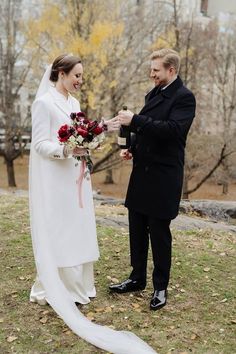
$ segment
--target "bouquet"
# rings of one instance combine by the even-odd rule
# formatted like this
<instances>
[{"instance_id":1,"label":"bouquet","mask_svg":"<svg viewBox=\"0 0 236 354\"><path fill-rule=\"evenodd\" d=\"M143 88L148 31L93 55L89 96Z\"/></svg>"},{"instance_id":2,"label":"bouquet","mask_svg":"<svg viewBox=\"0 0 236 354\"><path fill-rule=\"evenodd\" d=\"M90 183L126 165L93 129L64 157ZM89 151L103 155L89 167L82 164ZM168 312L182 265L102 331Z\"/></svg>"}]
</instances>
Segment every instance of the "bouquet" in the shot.
<instances>
[{"instance_id":1,"label":"bouquet","mask_svg":"<svg viewBox=\"0 0 236 354\"><path fill-rule=\"evenodd\" d=\"M63 144L68 147L68 149L72 151L75 147L84 148L88 150L88 154L83 156L72 156L76 159L85 163L89 172L91 172L93 165L89 152L91 150L97 149L103 141L105 137L104 131L107 130L107 126L103 122L93 121L88 119L82 111L77 113L71 113L70 117L72 122L71 125L66 124L60 127L58 134L58 138L61 144Z\"/></svg>"}]
</instances>

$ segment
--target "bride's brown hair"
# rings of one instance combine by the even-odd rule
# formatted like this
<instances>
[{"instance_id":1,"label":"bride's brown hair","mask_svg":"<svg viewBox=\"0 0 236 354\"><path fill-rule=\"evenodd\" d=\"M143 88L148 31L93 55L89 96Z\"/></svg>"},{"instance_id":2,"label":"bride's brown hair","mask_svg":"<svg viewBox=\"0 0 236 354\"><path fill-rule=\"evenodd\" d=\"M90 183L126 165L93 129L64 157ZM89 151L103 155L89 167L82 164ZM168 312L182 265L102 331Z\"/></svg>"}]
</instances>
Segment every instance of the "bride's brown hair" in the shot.
<instances>
[{"instance_id":1,"label":"bride's brown hair","mask_svg":"<svg viewBox=\"0 0 236 354\"><path fill-rule=\"evenodd\" d=\"M81 59L77 56L70 55L66 54L64 54L59 56L53 61L50 77L50 81L55 82L59 81L58 80L58 76L60 71L62 71L66 74L67 74L73 69L76 64L81 63Z\"/></svg>"}]
</instances>

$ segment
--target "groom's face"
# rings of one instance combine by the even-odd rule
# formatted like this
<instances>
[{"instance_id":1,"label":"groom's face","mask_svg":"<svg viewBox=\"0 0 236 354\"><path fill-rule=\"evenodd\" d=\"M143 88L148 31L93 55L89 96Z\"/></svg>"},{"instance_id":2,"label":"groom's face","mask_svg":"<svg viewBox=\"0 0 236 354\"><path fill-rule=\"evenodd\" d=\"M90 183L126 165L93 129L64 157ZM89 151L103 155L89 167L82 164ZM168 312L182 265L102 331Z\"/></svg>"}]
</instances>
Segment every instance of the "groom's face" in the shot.
<instances>
[{"instance_id":1,"label":"groom's face","mask_svg":"<svg viewBox=\"0 0 236 354\"><path fill-rule=\"evenodd\" d=\"M163 64L163 60L162 58L158 58L151 61L150 79L151 78L154 82L155 86L160 86L158 85L164 86L168 84L172 79L174 74L175 74L175 71L173 67L165 68Z\"/></svg>"}]
</instances>

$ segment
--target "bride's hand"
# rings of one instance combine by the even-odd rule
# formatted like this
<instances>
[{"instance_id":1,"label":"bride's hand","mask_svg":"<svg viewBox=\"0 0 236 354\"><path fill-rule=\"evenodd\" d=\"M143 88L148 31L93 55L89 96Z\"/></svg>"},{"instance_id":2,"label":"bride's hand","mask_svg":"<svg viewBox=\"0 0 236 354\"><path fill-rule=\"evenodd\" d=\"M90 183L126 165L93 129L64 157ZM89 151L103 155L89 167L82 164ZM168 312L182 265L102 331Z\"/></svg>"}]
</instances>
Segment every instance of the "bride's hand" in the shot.
<instances>
[{"instance_id":1,"label":"bride's hand","mask_svg":"<svg viewBox=\"0 0 236 354\"><path fill-rule=\"evenodd\" d=\"M83 148L82 148L77 147L73 149L73 153L71 153L75 156L82 156L87 155L88 151L87 153L87 149Z\"/></svg>"},{"instance_id":2,"label":"bride's hand","mask_svg":"<svg viewBox=\"0 0 236 354\"><path fill-rule=\"evenodd\" d=\"M109 132L113 131L117 131L120 127L120 125L119 121L118 116L115 117L108 120L106 120L103 118L102 117L103 124L107 125L107 131Z\"/></svg>"}]
</instances>

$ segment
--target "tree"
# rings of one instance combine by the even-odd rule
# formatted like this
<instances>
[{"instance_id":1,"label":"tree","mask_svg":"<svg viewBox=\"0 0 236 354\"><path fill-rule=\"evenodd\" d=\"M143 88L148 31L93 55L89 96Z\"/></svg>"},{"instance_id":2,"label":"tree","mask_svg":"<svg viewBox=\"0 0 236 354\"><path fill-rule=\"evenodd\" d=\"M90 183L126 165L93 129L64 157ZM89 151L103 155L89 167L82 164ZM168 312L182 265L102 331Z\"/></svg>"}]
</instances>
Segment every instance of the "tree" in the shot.
<instances>
[{"instance_id":1,"label":"tree","mask_svg":"<svg viewBox=\"0 0 236 354\"><path fill-rule=\"evenodd\" d=\"M35 50L29 55L26 46L27 44L23 35L21 21L22 1L2 0L0 7L1 24L0 41L0 90L1 94L0 99L0 124L3 132L1 142L0 155L3 156L7 169L8 181L8 185L12 187L16 186L14 170L14 160L22 154L27 142L22 140L22 136L24 132L28 117L29 116L27 111L23 113L19 106L20 93L22 88L25 83L34 59Z\"/></svg>"}]
</instances>

